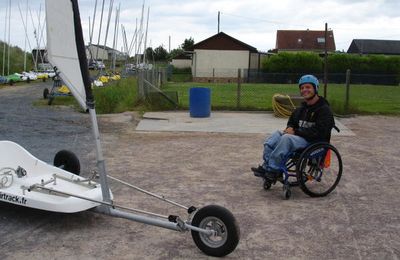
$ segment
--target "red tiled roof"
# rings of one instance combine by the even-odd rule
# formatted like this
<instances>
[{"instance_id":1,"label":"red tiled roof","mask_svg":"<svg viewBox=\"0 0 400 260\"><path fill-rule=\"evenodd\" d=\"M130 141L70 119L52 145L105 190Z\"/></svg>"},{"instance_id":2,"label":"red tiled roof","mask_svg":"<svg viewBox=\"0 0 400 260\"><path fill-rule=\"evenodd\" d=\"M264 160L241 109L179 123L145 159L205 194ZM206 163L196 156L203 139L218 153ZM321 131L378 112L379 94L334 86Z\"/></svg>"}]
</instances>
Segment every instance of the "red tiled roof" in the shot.
<instances>
[{"instance_id":1,"label":"red tiled roof","mask_svg":"<svg viewBox=\"0 0 400 260\"><path fill-rule=\"evenodd\" d=\"M323 51L325 47L324 39L325 35L325 31L301 30L278 30L277 33L276 48L278 51L289 50L293 51L298 50L319 51L319 50ZM327 31L327 51L334 51L336 50L334 38L333 31Z\"/></svg>"}]
</instances>

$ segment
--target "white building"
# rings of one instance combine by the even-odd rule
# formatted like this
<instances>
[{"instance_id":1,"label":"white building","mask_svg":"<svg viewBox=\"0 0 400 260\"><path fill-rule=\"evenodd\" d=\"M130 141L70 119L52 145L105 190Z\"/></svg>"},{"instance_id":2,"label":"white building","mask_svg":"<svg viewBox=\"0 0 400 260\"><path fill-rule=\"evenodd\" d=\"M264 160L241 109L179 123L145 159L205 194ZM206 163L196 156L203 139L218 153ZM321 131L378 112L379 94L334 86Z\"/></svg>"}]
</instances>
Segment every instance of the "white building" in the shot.
<instances>
[{"instance_id":1,"label":"white building","mask_svg":"<svg viewBox=\"0 0 400 260\"><path fill-rule=\"evenodd\" d=\"M241 69L242 73L241 77L245 78L249 69L260 69L260 54L257 49L234 38L222 32L221 32L194 45L193 49L192 64L192 70L193 80L199 82L207 82L211 81L226 82L236 80L238 76L238 69Z\"/></svg>"}]
</instances>

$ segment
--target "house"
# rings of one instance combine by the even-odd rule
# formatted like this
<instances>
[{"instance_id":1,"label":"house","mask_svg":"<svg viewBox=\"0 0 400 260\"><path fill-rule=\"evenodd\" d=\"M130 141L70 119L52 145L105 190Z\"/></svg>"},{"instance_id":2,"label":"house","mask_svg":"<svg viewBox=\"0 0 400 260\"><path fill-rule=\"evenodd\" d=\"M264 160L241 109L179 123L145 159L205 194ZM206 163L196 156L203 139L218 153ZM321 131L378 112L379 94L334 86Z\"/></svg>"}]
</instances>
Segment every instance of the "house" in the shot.
<instances>
[{"instance_id":1,"label":"house","mask_svg":"<svg viewBox=\"0 0 400 260\"><path fill-rule=\"evenodd\" d=\"M180 69L185 68L190 68L192 63L191 55L190 55L183 53L179 55L178 55L173 58L172 59L170 63L172 65L176 68Z\"/></svg>"},{"instance_id":2,"label":"house","mask_svg":"<svg viewBox=\"0 0 400 260\"><path fill-rule=\"evenodd\" d=\"M286 52L291 51L296 52L300 51L323 52L325 51L325 31L307 30L277 30L276 47L276 52ZM336 49L334 37L332 30L328 30L327 33L326 47L328 52L334 52Z\"/></svg>"},{"instance_id":3,"label":"house","mask_svg":"<svg viewBox=\"0 0 400 260\"><path fill-rule=\"evenodd\" d=\"M395 55L400 55L400 41L396 40L385 40L363 39L353 39L351 43L347 52L347 53L366 54L374 54Z\"/></svg>"},{"instance_id":4,"label":"house","mask_svg":"<svg viewBox=\"0 0 400 260\"><path fill-rule=\"evenodd\" d=\"M100 45L91 44L91 45L86 46L86 53L88 60L93 60L91 59L97 60L101 60L105 61L108 60L112 60L112 58L115 52L116 58L116 60L122 60L126 58L128 56L124 53L109 47Z\"/></svg>"},{"instance_id":5,"label":"house","mask_svg":"<svg viewBox=\"0 0 400 260\"><path fill-rule=\"evenodd\" d=\"M249 69L259 69L260 65L261 53L258 52L256 48L240 41L222 32L220 32L198 43L193 46L192 61L192 72L193 80L199 82L225 82L236 81L238 76L238 68L243 70L241 77L245 77Z\"/></svg>"}]
</instances>

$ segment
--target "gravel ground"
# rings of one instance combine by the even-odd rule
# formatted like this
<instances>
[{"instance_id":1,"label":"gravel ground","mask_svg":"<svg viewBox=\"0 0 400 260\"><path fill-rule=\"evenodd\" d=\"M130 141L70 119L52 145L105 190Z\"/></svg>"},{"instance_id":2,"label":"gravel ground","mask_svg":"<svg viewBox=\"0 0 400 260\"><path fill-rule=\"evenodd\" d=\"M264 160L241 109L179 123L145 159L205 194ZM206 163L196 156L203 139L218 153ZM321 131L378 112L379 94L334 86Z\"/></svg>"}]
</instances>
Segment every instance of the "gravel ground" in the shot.
<instances>
[{"instance_id":1,"label":"gravel ground","mask_svg":"<svg viewBox=\"0 0 400 260\"><path fill-rule=\"evenodd\" d=\"M344 163L344 176L335 191L325 198L310 198L298 189L293 189L291 199L287 201L281 199L282 192L281 185L273 186L270 191L263 191L261 180L252 176L248 169L259 162L264 136L259 134L237 134L184 132L157 133L135 132L138 117L133 113L99 116L99 123L107 166L110 175L122 178L141 187L164 195L183 204L199 206L215 203L231 209L237 219L241 230L241 239L238 248L226 259L400 259L400 198L397 192L400 182L397 175L400 171L398 156L400 144L400 117L363 116L340 120L355 133L357 137L334 137L332 142L341 153ZM196 248L189 233L181 233L89 212L70 214L57 214L0 203L0 259L140 259L209 259ZM72 108L51 106L33 107L32 102L42 96L43 84L33 84L25 87L9 87L0 89L0 139L16 141L38 158L51 163L57 150L68 149L77 154L80 158L84 175L95 167L95 152L88 114L75 112ZM117 203L163 214L185 214L182 211L128 189L120 184L109 182Z\"/></svg>"}]
</instances>

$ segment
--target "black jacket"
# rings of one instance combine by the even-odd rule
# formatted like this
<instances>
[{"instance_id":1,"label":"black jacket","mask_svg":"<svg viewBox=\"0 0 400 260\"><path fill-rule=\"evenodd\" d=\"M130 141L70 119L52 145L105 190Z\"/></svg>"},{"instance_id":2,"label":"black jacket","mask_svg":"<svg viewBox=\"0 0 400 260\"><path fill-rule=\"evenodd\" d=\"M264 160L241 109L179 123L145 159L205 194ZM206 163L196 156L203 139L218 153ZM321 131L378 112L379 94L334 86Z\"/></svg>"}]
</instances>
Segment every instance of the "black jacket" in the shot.
<instances>
[{"instance_id":1,"label":"black jacket","mask_svg":"<svg viewBox=\"0 0 400 260\"><path fill-rule=\"evenodd\" d=\"M333 114L326 99L319 97L319 100L314 105L308 106L306 102L303 102L301 106L296 109L295 110L290 117L287 124L287 127L293 127L296 135L304 138L310 142L317 142L324 141L329 142L331 135L331 131L334 125L334 119Z\"/></svg>"}]
</instances>

